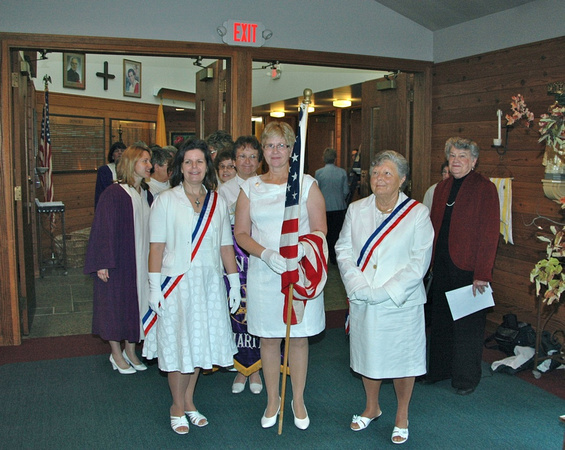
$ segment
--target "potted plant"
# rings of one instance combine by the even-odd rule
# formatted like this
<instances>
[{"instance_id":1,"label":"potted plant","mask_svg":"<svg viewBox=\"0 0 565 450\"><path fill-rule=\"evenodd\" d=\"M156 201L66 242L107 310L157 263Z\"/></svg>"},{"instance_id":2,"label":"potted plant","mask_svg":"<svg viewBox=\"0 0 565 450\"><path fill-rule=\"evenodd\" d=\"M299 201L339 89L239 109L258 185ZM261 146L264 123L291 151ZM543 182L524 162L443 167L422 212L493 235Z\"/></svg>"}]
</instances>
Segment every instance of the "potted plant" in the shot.
<instances>
[{"instance_id":1,"label":"potted plant","mask_svg":"<svg viewBox=\"0 0 565 450\"><path fill-rule=\"evenodd\" d=\"M544 236L537 236L540 241L547 242L546 257L539 260L530 273L530 281L535 282L536 290L536 295L539 296L543 285L545 287L545 291L543 295L543 301L550 305L554 302L559 302L561 299L561 295L565 290L565 275L562 264L565 253L564 242L563 238L565 234L565 227L559 229L553 225L550 228L553 234L552 238ZM560 200L563 206L565 197Z\"/></svg>"},{"instance_id":2,"label":"potted plant","mask_svg":"<svg viewBox=\"0 0 565 450\"><path fill-rule=\"evenodd\" d=\"M561 95L555 103L549 107L548 113L541 115L539 122L539 129L540 137L539 142L545 143L546 147L543 163L546 167L546 179L558 180L560 181L565 180L565 96Z\"/></svg>"}]
</instances>

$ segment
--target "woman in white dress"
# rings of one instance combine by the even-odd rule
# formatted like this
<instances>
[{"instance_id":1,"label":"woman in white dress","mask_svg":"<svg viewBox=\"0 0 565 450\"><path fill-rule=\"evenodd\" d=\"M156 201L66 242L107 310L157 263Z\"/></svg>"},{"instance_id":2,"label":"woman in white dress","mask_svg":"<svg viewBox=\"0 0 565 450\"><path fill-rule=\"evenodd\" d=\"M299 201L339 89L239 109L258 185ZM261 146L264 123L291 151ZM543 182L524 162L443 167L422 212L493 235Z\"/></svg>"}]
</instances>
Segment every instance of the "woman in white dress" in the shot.
<instances>
[{"instance_id":1,"label":"woman in white dress","mask_svg":"<svg viewBox=\"0 0 565 450\"><path fill-rule=\"evenodd\" d=\"M383 379L392 379L398 403L392 440L396 444L403 444L408 438L408 408L416 377L426 372L426 347L424 309L426 296L423 279L430 263L434 234L427 207L407 197L402 191L407 182L409 167L405 158L393 150L378 153L371 165L370 184L373 194L350 205L336 248L337 261L350 303L350 365L353 370L362 375L366 396L366 407L361 415L354 415L350 426L353 431L360 431L382 415L379 403L379 392Z\"/></svg>"},{"instance_id":2,"label":"woman in white dress","mask_svg":"<svg viewBox=\"0 0 565 450\"><path fill-rule=\"evenodd\" d=\"M215 365L225 367L233 365L233 356L237 351L231 329L228 306L228 296L223 278L224 266L230 283L229 304L233 311L238 308L241 299L239 278L234 254L228 210L224 200L215 191L218 182L206 142L199 140L186 141L174 158L170 189L162 192L154 203L150 219L150 242L149 265L150 306L159 319L147 334L143 354L149 359L158 357L159 368L167 373L173 401L170 411L171 428L178 434L188 434L189 427L188 418L193 425L201 427L208 424L206 417L199 413L194 404L193 395L200 369L211 369Z\"/></svg>"},{"instance_id":3,"label":"woman in white dress","mask_svg":"<svg viewBox=\"0 0 565 450\"><path fill-rule=\"evenodd\" d=\"M247 289L247 313L248 333L261 337L261 359L268 399L267 406L261 420L262 427L267 428L275 425L280 409L279 385L281 358L281 342L286 334L286 326L283 320L284 296L281 292L281 275L286 269L286 260L279 253L281 230L284 215L286 186L289 173L289 161L295 140L295 134L287 123L271 122L266 126L262 136L263 155L269 170L263 175L251 177L242 184L236 207L234 235L239 246L250 253ZM307 302L302 322L291 327L289 350L289 363L293 397L292 405L295 426L305 430L310 423L303 396L306 380L308 361L308 336L319 334L325 327L323 294ZM299 236L316 231L327 233L324 199L314 179L307 174L303 177L299 225Z\"/></svg>"}]
</instances>

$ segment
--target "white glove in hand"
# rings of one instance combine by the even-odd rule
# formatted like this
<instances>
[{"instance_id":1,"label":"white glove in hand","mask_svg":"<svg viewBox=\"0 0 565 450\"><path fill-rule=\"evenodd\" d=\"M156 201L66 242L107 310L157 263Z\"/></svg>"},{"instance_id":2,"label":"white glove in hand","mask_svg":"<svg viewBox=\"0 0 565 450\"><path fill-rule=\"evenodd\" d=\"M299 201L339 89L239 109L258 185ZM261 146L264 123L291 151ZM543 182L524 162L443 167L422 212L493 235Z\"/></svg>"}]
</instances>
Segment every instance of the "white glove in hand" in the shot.
<instances>
[{"instance_id":1,"label":"white glove in hand","mask_svg":"<svg viewBox=\"0 0 565 450\"><path fill-rule=\"evenodd\" d=\"M374 289L371 289L371 295L368 303L373 305L382 303L390 299L390 297L385 288L382 287Z\"/></svg>"},{"instance_id":2,"label":"white glove in hand","mask_svg":"<svg viewBox=\"0 0 565 450\"><path fill-rule=\"evenodd\" d=\"M352 298L349 300L355 303L360 304L364 302L369 302L371 299L372 290L369 286L365 286L353 292Z\"/></svg>"},{"instance_id":3,"label":"white glove in hand","mask_svg":"<svg viewBox=\"0 0 565 450\"><path fill-rule=\"evenodd\" d=\"M162 304L165 300L161 289L161 273L149 273L149 288L150 292L149 301L149 305L152 310L159 315L162 311Z\"/></svg>"},{"instance_id":4,"label":"white glove in hand","mask_svg":"<svg viewBox=\"0 0 565 450\"><path fill-rule=\"evenodd\" d=\"M298 262L302 261L301 260L305 255L305 251L304 246L303 244L299 242L297 248L298 246Z\"/></svg>"},{"instance_id":5,"label":"white glove in hand","mask_svg":"<svg viewBox=\"0 0 565 450\"><path fill-rule=\"evenodd\" d=\"M237 272L231 274L227 274L228 281L230 286L229 295L229 305L231 314L235 314L238 310L240 306L241 300L241 286L239 276Z\"/></svg>"},{"instance_id":6,"label":"white glove in hand","mask_svg":"<svg viewBox=\"0 0 565 450\"><path fill-rule=\"evenodd\" d=\"M261 258L276 274L281 274L287 270L286 259L277 252L273 250L269 249L265 249L261 254Z\"/></svg>"}]
</instances>

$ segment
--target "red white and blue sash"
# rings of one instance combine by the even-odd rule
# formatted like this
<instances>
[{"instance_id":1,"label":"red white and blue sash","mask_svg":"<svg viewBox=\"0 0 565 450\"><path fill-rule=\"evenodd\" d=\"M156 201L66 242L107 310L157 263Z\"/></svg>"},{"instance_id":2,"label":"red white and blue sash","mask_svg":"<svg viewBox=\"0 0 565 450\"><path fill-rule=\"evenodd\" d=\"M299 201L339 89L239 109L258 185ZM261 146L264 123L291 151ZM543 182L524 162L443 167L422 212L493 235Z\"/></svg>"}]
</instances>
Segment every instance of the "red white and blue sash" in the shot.
<instances>
[{"instance_id":1,"label":"red white and blue sash","mask_svg":"<svg viewBox=\"0 0 565 450\"><path fill-rule=\"evenodd\" d=\"M199 249L203 239L210 226L214 212L216 208L218 196L217 192L209 190L204 201L202 212L199 216L196 226L192 234L192 248L191 261L193 261ZM165 300L176 287L184 275L184 273L175 277L168 276L162 281L161 288ZM144 332L146 336L157 320L158 316L150 307L142 319Z\"/></svg>"},{"instance_id":2,"label":"red white and blue sash","mask_svg":"<svg viewBox=\"0 0 565 450\"><path fill-rule=\"evenodd\" d=\"M398 205L391 213L368 238L361 251L356 265L361 268L361 271L364 271L376 248L383 240L407 215L419 202L410 198L408 198Z\"/></svg>"}]
</instances>

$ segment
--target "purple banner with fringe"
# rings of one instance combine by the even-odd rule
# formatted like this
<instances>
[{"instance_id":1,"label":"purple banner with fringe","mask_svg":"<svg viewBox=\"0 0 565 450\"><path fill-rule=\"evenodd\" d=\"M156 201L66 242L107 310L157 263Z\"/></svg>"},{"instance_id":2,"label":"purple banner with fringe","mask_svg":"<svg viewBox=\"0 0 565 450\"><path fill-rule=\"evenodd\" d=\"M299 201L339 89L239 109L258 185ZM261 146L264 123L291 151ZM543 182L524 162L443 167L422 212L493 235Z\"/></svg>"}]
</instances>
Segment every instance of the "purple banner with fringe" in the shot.
<instances>
[{"instance_id":1,"label":"purple banner with fringe","mask_svg":"<svg viewBox=\"0 0 565 450\"><path fill-rule=\"evenodd\" d=\"M244 250L239 247L234 238L234 249L241 286L241 294L242 300L238 311L234 314L230 315L233 333L238 352L234 357L234 365L237 370L244 375L247 376L261 368L260 353L260 338L247 333L246 307L247 277L248 263L249 265L248 255ZM224 279L226 287L229 291L229 284L226 276L224 273ZM232 226L232 236L233 234L233 224Z\"/></svg>"}]
</instances>

